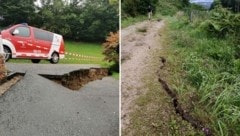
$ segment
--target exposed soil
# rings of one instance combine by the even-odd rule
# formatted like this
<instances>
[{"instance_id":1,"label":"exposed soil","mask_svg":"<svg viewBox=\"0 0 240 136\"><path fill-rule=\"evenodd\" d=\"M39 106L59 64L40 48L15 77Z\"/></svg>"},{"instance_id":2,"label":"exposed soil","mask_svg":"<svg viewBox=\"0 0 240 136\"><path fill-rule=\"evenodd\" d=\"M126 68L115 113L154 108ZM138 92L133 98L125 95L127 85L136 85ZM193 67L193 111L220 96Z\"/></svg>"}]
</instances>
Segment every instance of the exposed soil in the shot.
<instances>
[{"instance_id":1,"label":"exposed soil","mask_svg":"<svg viewBox=\"0 0 240 136\"><path fill-rule=\"evenodd\" d=\"M130 113L134 110L135 106L135 100L140 96L146 92L146 89L144 89L144 80L143 82L144 73L148 73L149 68L150 64L150 50L161 49L158 40L160 36L158 32L160 28L164 26L164 22L154 21L143 21L145 22L138 23L129 27L122 29L121 34L122 44L121 48L122 56L121 58L122 62L121 71L122 82L121 95L122 93L121 100L121 122L122 120L121 126L123 131L130 123Z\"/></svg>"},{"instance_id":2,"label":"exposed soil","mask_svg":"<svg viewBox=\"0 0 240 136\"><path fill-rule=\"evenodd\" d=\"M0 96L2 95L9 89L19 81L22 79L24 74L16 73L14 74L9 76L2 79L0 83Z\"/></svg>"},{"instance_id":3,"label":"exposed soil","mask_svg":"<svg viewBox=\"0 0 240 136\"><path fill-rule=\"evenodd\" d=\"M163 88L171 98L172 100L173 105L175 109L176 114L180 115L182 119L190 123L194 128L198 129L203 132L206 136L210 136L212 135L210 129L202 125L204 124L199 120L195 118L187 112L183 108L180 103L177 96L176 92L170 88L166 81L165 81L161 78L162 76L160 75L161 71L158 71L159 76L158 80L161 84ZM164 68L166 61L167 60L163 57L160 57L160 60L162 63L161 67L160 65L160 70Z\"/></svg>"},{"instance_id":4,"label":"exposed soil","mask_svg":"<svg viewBox=\"0 0 240 136\"><path fill-rule=\"evenodd\" d=\"M97 80L98 79L102 79L104 77L108 76L108 69L106 68L91 68L89 69L82 69L73 71L67 74L61 75L53 75L39 74L42 76L49 79L66 87L72 90L78 90L84 85L91 81Z\"/></svg>"}]
</instances>

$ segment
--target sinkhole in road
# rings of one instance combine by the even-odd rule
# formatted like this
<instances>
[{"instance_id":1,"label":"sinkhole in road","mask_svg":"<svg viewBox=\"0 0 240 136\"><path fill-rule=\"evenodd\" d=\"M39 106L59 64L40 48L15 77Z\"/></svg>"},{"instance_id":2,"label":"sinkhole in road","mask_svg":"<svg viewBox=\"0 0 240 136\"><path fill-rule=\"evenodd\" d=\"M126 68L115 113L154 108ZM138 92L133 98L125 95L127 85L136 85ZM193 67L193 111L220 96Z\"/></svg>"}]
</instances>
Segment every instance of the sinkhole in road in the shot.
<instances>
[{"instance_id":1,"label":"sinkhole in road","mask_svg":"<svg viewBox=\"0 0 240 136\"><path fill-rule=\"evenodd\" d=\"M2 95L7 91L14 85L18 82L24 77L25 73L12 73L8 75L1 80L0 81L0 96Z\"/></svg>"},{"instance_id":2,"label":"sinkhole in road","mask_svg":"<svg viewBox=\"0 0 240 136\"><path fill-rule=\"evenodd\" d=\"M81 87L89 82L96 80L99 80L109 75L109 70L106 68L92 68L88 69L82 69L73 71L63 75L56 75L42 74L38 74L41 76L57 83L62 85L63 86L72 90L79 90Z\"/></svg>"}]
</instances>

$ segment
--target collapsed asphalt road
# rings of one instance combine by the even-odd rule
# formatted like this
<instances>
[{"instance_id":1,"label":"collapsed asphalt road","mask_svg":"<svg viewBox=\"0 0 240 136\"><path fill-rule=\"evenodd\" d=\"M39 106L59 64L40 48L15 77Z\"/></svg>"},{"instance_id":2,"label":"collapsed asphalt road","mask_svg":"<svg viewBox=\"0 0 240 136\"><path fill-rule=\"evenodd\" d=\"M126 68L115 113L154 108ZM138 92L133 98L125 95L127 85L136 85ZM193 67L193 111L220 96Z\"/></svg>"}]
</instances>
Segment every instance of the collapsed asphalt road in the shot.
<instances>
[{"instance_id":1,"label":"collapsed asphalt road","mask_svg":"<svg viewBox=\"0 0 240 136\"><path fill-rule=\"evenodd\" d=\"M2 96L0 96L0 135L3 136L74 136L112 136L119 135L119 93L118 88L119 84L118 81L110 77L106 77L101 80L97 80L89 83L83 87L78 91L72 91L58 84L36 74L44 70L43 68L51 69L51 65L45 66L40 70L41 65L38 64L39 70L31 70L24 68L19 63L15 68L13 64L7 64L7 67L12 71L13 69L26 70L26 74L23 79L14 86ZM59 75L65 68L61 68L61 65L56 65L59 69ZM64 65L66 68L66 72L75 66L69 66L68 68ZM29 69L34 69L35 65L31 64ZM82 67L79 64L76 68ZM55 68L55 73L58 69Z\"/></svg>"}]
</instances>

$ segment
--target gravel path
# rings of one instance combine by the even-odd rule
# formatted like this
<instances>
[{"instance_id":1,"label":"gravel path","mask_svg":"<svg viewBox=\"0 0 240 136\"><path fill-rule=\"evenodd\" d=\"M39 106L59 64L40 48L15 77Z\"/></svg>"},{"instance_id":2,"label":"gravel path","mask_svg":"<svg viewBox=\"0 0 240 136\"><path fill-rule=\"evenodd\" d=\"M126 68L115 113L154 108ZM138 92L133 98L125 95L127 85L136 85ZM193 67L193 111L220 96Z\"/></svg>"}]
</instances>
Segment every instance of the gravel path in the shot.
<instances>
[{"instance_id":1,"label":"gravel path","mask_svg":"<svg viewBox=\"0 0 240 136\"><path fill-rule=\"evenodd\" d=\"M155 21L144 21L128 27L124 29L122 29L121 34L122 43L121 50L122 55L121 56L122 63L121 68L121 72L122 72L121 76L122 80L121 91L121 122L122 120L121 126L123 131L130 123L130 118L129 116L135 107L135 101L138 97L146 92L146 88L144 87L144 83L143 78L145 74L150 72L149 70L152 65L150 64L151 60L150 55L151 52L157 49L161 49L161 46L158 41L160 36L159 37L159 32L160 28L165 24L162 20L161 22ZM147 31L142 31L145 29Z\"/></svg>"},{"instance_id":2,"label":"gravel path","mask_svg":"<svg viewBox=\"0 0 240 136\"><path fill-rule=\"evenodd\" d=\"M42 77L37 75L38 71L35 71L35 65L29 64L31 68L31 72L28 71L21 81L19 82L8 91L4 95L0 96L0 136L82 136L115 136L119 135L119 93L118 89L119 84L118 81L110 77L106 77L101 80L94 81L86 85L78 91L72 91L62 86ZM65 65L66 69L75 69L70 65ZM60 65L49 65L55 68L60 67ZM15 64L7 64L8 69ZM47 68L41 65L40 71ZM27 70L24 68L19 68L19 63L16 69L22 69ZM59 73L65 72L61 69Z\"/></svg>"}]
</instances>

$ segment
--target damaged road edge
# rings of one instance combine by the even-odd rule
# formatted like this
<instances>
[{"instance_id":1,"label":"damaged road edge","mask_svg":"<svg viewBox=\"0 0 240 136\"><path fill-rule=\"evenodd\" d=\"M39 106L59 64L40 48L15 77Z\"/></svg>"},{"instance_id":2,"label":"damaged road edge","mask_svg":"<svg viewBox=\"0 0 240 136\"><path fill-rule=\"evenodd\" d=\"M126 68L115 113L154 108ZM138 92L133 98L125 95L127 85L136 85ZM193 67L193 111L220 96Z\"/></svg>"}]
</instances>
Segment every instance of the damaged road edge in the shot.
<instances>
[{"instance_id":1,"label":"damaged road edge","mask_svg":"<svg viewBox=\"0 0 240 136\"><path fill-rule=\"evenodd\" d=\"M98 80L109 75L109 71L108 68L91 68L89 69L82 69L73 71L63 75L56 75L42 74L38 74L41 76L48 79L53 81L64 86L64 87L68 88L72 90L78 90L84 85L91 81Z\"/></svg>"},{"instance_id":2,"label":"damaged road edge","mask_svg":"<svg viewBox=\"0 0 240 136\"><path fill-rule=\"evenodd\" d=\"M1 96L7 91L14 85L22 79L25 75L25 73L21 73L15 72L17 73L13 73L8 75L1 80L0 81L0 96Z\"/></svg>"}]
</instances>

